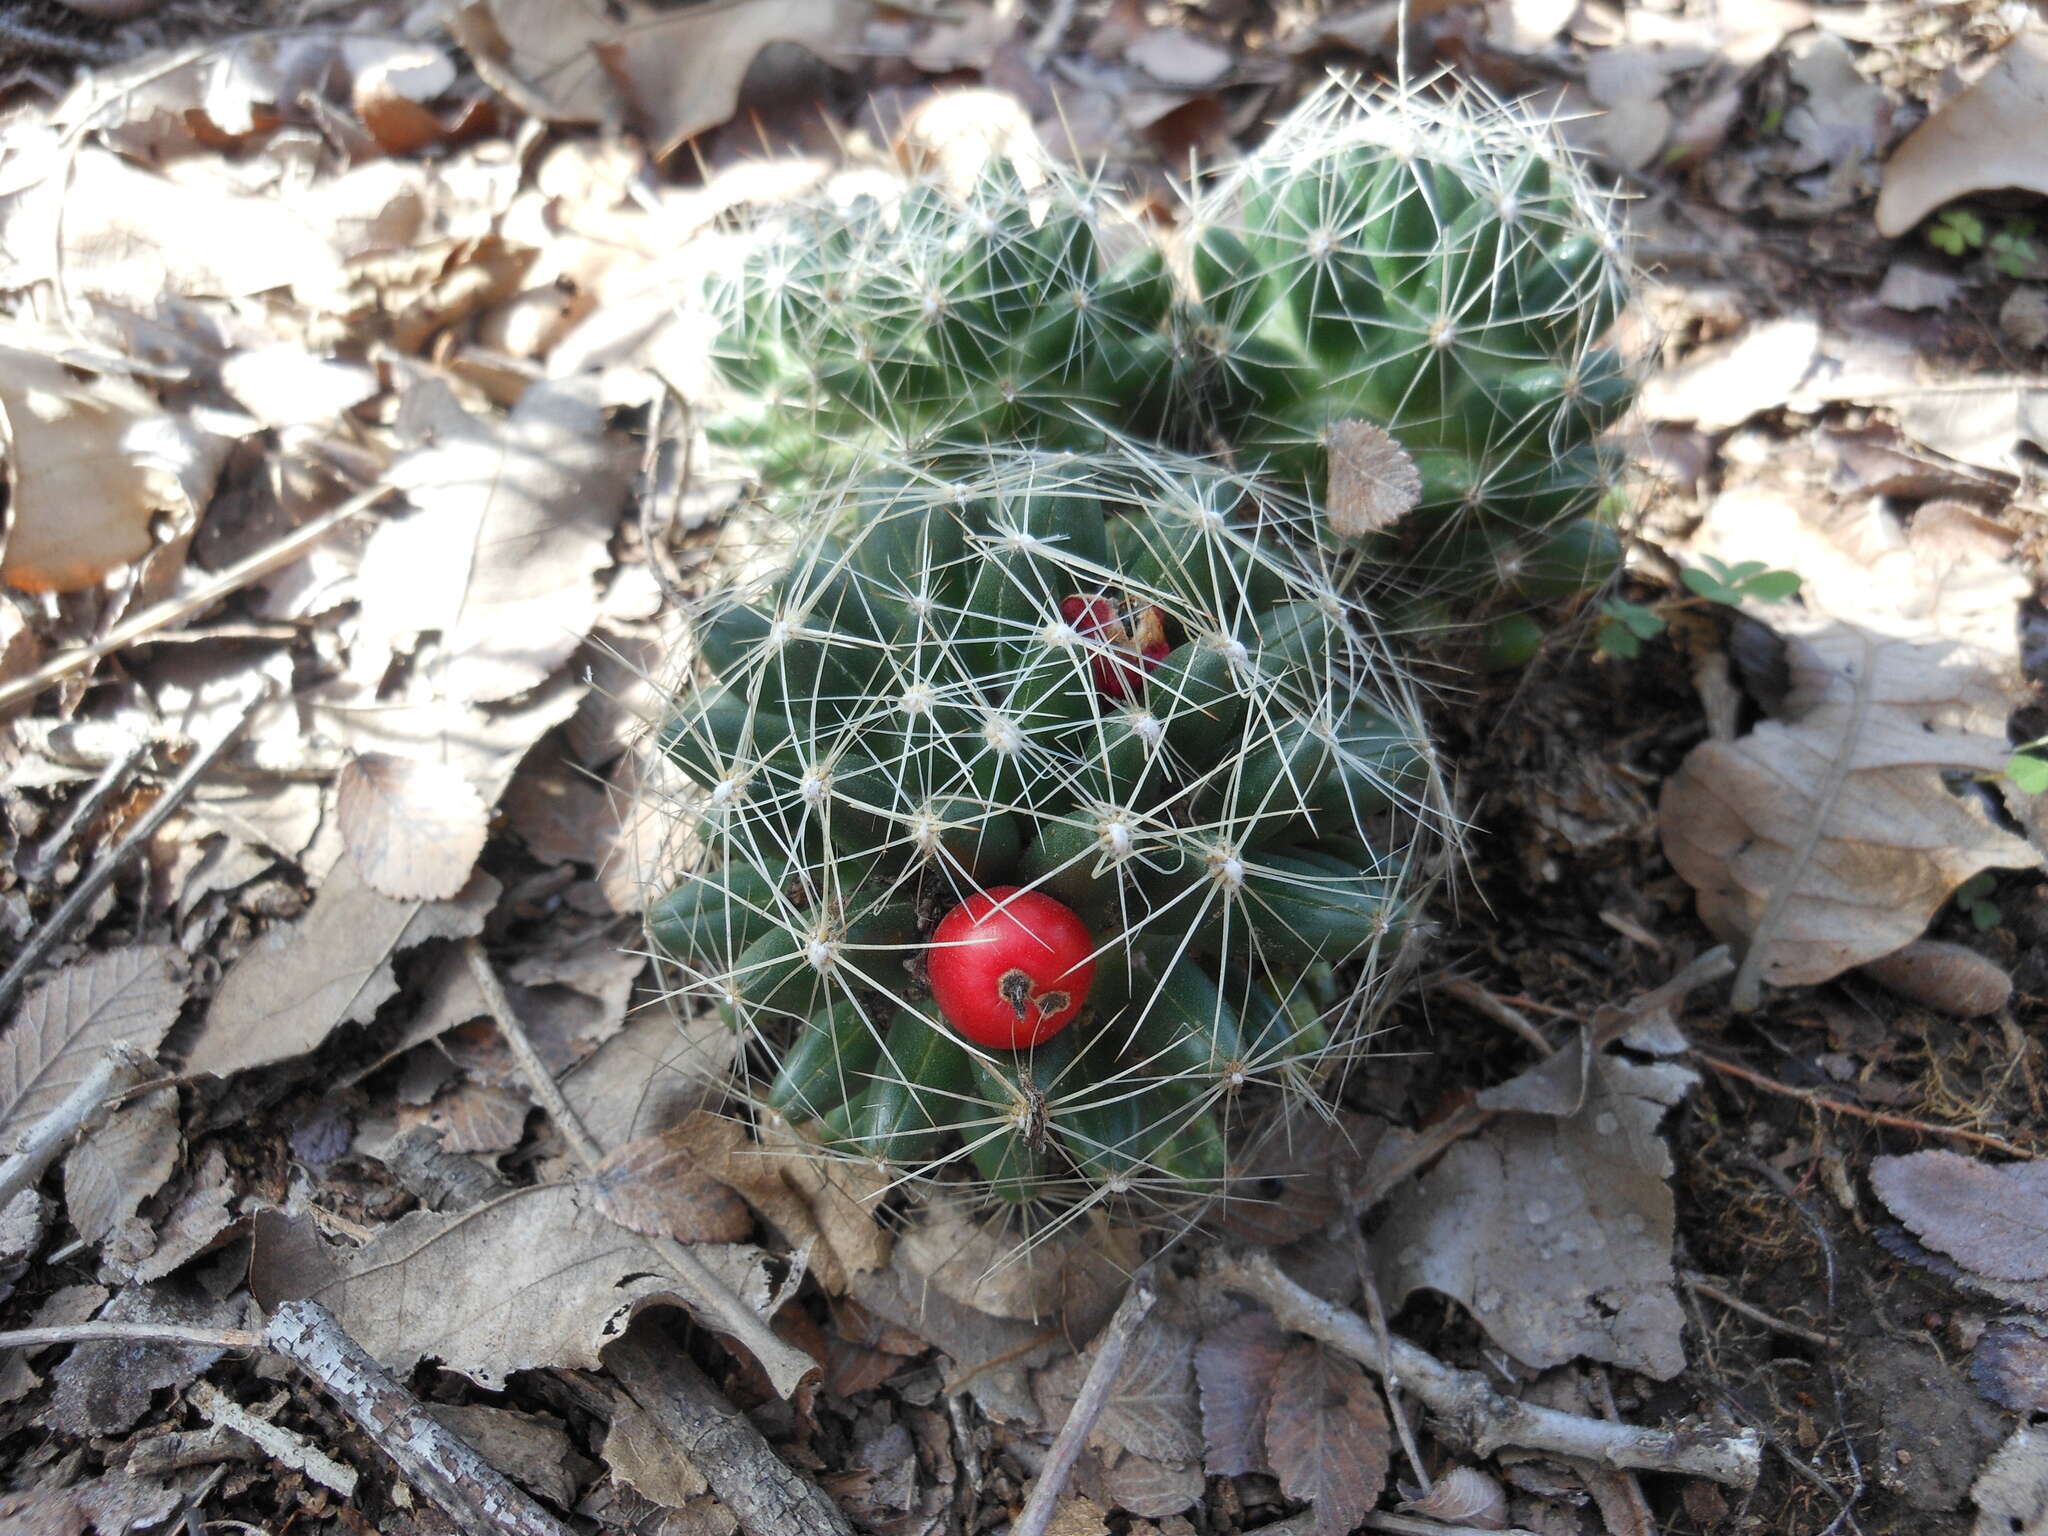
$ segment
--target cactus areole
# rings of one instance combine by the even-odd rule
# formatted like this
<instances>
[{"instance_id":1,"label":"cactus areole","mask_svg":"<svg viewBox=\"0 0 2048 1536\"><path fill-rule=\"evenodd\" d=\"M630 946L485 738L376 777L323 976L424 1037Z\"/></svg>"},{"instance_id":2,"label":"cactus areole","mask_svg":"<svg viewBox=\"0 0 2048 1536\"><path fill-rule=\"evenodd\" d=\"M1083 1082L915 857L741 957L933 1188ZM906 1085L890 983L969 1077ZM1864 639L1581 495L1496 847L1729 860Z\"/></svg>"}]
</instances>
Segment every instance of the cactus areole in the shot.
<instances>
[{"instance_id":1,"label":"cactus areole","mask_svg":"<svg viewBox=\"0 0 2048 1536\"><path fill-rule=\"evenodd\" d=\"M933 934L928 972L938 1010L958 1033L977 1044L994 1049L1019 1050L1036 1046L1060 1032L1078 1015L1094 977L1093 942L1082 920L1067 906L1048 896L1011 885L972 894L943 918Z\"/></svg>"}]
</instances>

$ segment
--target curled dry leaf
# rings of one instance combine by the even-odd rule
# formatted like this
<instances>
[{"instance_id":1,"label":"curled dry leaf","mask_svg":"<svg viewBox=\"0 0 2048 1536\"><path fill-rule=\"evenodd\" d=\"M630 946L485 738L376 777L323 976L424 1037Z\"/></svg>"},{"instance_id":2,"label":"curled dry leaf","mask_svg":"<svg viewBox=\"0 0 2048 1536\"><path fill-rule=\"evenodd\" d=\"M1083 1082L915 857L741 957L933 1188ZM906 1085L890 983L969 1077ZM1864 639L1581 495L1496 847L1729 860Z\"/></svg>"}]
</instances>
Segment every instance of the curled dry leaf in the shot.
<instances>
[{"instance_id":1,"label":"curled dry leaf","mask_svg":"<svg viewBox=\"0 0 2048 1536\"><path fill-rule=\"evenodd\" d=\"M1268 1456L1287 1496L1311 1502L1315 1536L1344 1536L1374 1506L1384 1486L1391 1453L1391 1428L1376 1388L1356 1362L1331 1352L1315 1341L1303 1340L1282 1358L1264 1428Z\"/></svg>"},{"instance_id":2,"label":"curled dry leaf","mask_svg":"<svg viewBox=\"0 0 2048 1536\"><path fill-rule=\"evenodd\" d=\"M1976 1274L2002 1281L2034 1281L2048 1278L2048 1163L2032 1161L1995 1166L1942 1149L1874 1159L1871 1172L1873 1186L1886 1205L1921 1241Z\"/></svg>"},{"instance_id":3,"label":"curled dry leaf","mask_svg":"<svg viewBox=\"0 0 2048 1536\"><path fill-rule=\"evenodd\" d=\"M628 1230L671 1237L684 1242L739 1242L751 1235L754 1219L744 1200L731 1188L698 1165L685 1126L675 1126L660 1135L639 1139L612 1150L590 1179L600 1211Z\"/></svg>"},{"instance_id":4,"label":"curled dry leaf","mask_svg":"<svg viewBox=\"0 0 2048 1536\"><path fill-rule=\"evenodd\" d=\"M59 355L65 343L25 327L0 328L0 431L4 431L13 519L0 560L0 581L25 592L76 591L97 585L111 570L144 557L154 545L152 521L163 513L183 523L206 501L218 463L198 434L161 409L149 393L129 379L104 375L82 379Z\"/></svg>"},{"instance_id":5,"label":"curled dry leaf","mask_svg":"<svg viewBox=\"0 0 2048 1536\"><path fill-rule=\"evenodd\" d=\"M1194 1356L1199 1387L1206 1466L1212 1476L1237 1476L1271 1469L1265 1446L1265 1419L1283 1358L1290 1348L1289 1336L1263 1311L1255 1309L1205 1334Z\"/></svg>"},{"instance_id":6,"label":"curled dry leaf","mask_svg":"<svg viewBox=\"0 0 2048 1536\"><path fill-rule=\"evenodd\" d=\"M336 813L342 837L366 883L379 894L398 900L443 900L454 896L468 880L486 839L489 813L479 793L454 769L439 763L375 752L361 754L342 769L337 782Z\"/></svg>"},{"instance_id":7,"label":"curled dry leaf","mask_svg":"<svg viewBox=\"0 0 2048 1536\"><path fill-rule=\"evenodd\" d=\"M1427 1495L1420 1499L1405 1501L1400 1507L1405 1512L1448 1524L1480 1530L1502 1530L1508 1525L1508 1503L1505 1490L1496 1478L1475 1466L1456 1465L1437 1477Z\"/></svg>"},{"instance_id":8,"label":"curled dry leaf","mask_svg":"<svg viewBox=\"0 0 2048 1536\"><path fill-rule=\"evenodd\" d=\"M1943 941L1921 939L1861 967L1863 974L1896 994L1955 1018L1970 1018L1998 1012L2010 1001L2015 986L2009 973L1990 958L1964 946Z\"/></svg>"},{"instance_id":9,"label":"curled dry leaf","mask_svg":"<svg viewBox=\"0 0 2048 1536\"><path fill-rule=\"evenodd\" d=\"M1981 191L2015 187L2048 195L2048 166L2038 149L2048 132L2048 29L2037 23L2021 27L1990 70L1967 89L1936 110L1900 144L1885 164L1875 216L1877 227L1887 238L1898 238L1943 203Z\"/></svg>"},{"instance_id":10,"label":"curled dry leaf","mask_svg":"<svg viewBox=\"0 0 2048 1536\"><path fill-rule=\"evenodd\" d=\"M1693 751L1665 786L1658 812L1663 851L1696 892L1701 918L1719 937L1748 949L1736 983L1736 1006L1754 1007L1760 981L1783 985L1820 982L1911 943L1958 886L1985 867L2035 867L2042 856L1949 788L1955 772L1997 777L2008 759L2005 716L2020 694L2015 617L2031 583L2008 559L2003 541L1968 512L1931 503L1905 532L1879 508L1851 508L1827 519L1761 491L1722 496L1710 510L1701 547L1730 563L1758 557L1802 576L1802 606L1771 605L1767 616L1786 639L1791 685L1781 715L1734 742L1707 741Z\"/></svg>"}]
</instances>

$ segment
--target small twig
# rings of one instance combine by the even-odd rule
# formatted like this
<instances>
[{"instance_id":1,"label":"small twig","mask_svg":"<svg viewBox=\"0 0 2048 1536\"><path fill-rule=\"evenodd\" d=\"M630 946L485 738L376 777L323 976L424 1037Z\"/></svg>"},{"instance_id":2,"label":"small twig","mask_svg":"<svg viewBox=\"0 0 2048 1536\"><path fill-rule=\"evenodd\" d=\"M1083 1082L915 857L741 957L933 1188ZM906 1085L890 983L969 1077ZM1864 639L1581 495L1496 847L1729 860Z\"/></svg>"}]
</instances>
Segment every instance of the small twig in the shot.
<instances>
[{"instance_id":1,"label":"small twig","mask_svg":"<svg viewBox=\"0 0 2048 1536\"><path fill-rule=\"evenodd\" d=\"M359 1474L291 1431L260 1416L233 1400L210 1382L201 1379L188 1390L187 1399L212 1424L226 1428L249 1440L279 1464L301 1473L345 1498L353 1497Z\"/></svg>"},{"instance_id":2,"label":"small twig","mask_svg":"<svg viewBox=\"0 0 2048 1536\"><path fill-rule=\"evenodd\" d=\"M1632 1471L1616 1470L1606 1473L1619 1484L1618 1491L1626 1504L1635 1529L1654 1536L1657 1528L1638 1479ZM1595 1367L1592 1373L1599 1387L1599 1406L1604 1419L1611 1423L1619 1423L1619 1412L1608 1375L1604 1368Z\"/></svg>"},{"instance_id":3,"label":"small twig","mask_svg":"<svg viewBox=\"0 0 2048 1536\"><path fill-rule=\"evenodd\" d=\"M83 826L94 817L135 769L152 745L148 737L137 737L117 756L110 759L88 790L77 798L56 830L21 858L18 871L24 881L39 886L47 880L62 853Z\"/></svg>"},{"instance_id":4,"label":"small twig","mask_svg":"<svg viewBox=\"0 0 2048 1536\"><path fill-rule=\"evenodd\" d=\"M262 1335L242 1329L211 1329L182 1325L102 1320L0 1331L0 1349L39 1349L56 1345L95 1342L137 1342L246 1351L264 1348L265 1341Z\"/></svg>"},{"instance_id":5,"label":"small twig","mask_svg":"<svg viewBox=\"0 0 2048 1536\"><path fill-rule=\"evenodd\" d=\"M1233 1254L1219 1251L1208 1258L1207 1271L1218 1284L1262 1302L1284 1328L1310 1336L1348 1355L1382 1378L1393 1371L1433 1415L1447 1422L1477 1455L1485 1456L1506 1445L1576 1457L1603 1467L1685 1473L1736 1486L1753 1485L1760 1466L1760 1441L1752 1430L1726 1434L1701 1428L1662 1430L1613 1423L1521 1402L1500 1394L1481 1374L1452 1367L1401 1338L1390 1339L1390 1355L1383 1355L1366 1320L1315 1295L1284 1274L1268 1253Z\"/></svg>"},{"instance_id":6,"label":"small twig","mask_svg":"<svg viewBox=\"0 0 2048 1536\"><path fill-rule=\"evenodd\" d=\"M643 1322L604 1350L605 1366L701 1473L749 1536L853 1536L853 1526L822 1489L781 1460L749 1419L725 1398L682 1350L665 1343Z\"/></svg>"},{"instance_id":7,"label":"small twig","mask_svg":"<svg viewBox=\"0 0 2048 1536\"><path fill-rule=\"evenodd\" d=\"M1094 1343L1095 1356L1067 1418L1055 1438L1017 1520L1011 1526L1011 1536L1044 1536L1057 1512L1058 1503L1091 1431L1106 1405L1120 1373L1130 1341L1157 1301L1149 1268L1141 1268L1132 1279L1119 1306Z\"/></svg>"},{"instance_id":8,"label":"small twig","mask_svg":"<svg viewBox=\"0 0 2048 1536\"><path fill-rule=\"evenodd\" d=\"M379 484L296 529L281 540L233 564L199 587L164 601L126 619L89 644L59 653L30 673L0 685L0 710L94 665L120 649L205 610L224 597L294 561L335 529L391 494L395 487Z\"/></svg>"},{"instance_id":9,"label":"small twig","mask_svg":"<svg viewBox=\"0 0 2048 1536\"><path fill-rule=\"evenodd\" d=\"M214 763L243 732L268 689L255 689L232 724L214 740L197 752L149 809L130 826L118 843L81 878L28 942L0 980L0 1014L10 1007L21 986L79 916L93 903L129 858L144 846L181 804Z\"/></svg>"},{"instance_id":10,"label":"small twig","mask_svg":"<svg viewBox=\"0 0 2048 1536\"><path fill-rule=\"evenodd\" d=\"M144 1077L152 1064L139 1053L118 1045L105 1051L67 1096L27 1133L19 1150L0 1166L0 1210L37 1182L64 1146L93 1119L107 1101Z\"/></svg>"},{"instance_id":11,"label":"small twig","mask_svg":"<svg viewBox=\"0 0 2048 1536\"><path fill-rule=\"evenodd\" d=\"M1555 1048L1538 1027L1509 1003L1470 978L1451 976L1432 984L1430 990L1448 996L1515 1033L1544 1055L1550 1055Z\"/></svg>"},{"instance_id":12,"label":"small twig","mask_svg":"<svg viewBox=\"0 0 2048 1536\"><path fill-rule=\"evenodd\" d=\"M1707 1298L1773 1332L1800 1340L1823 1350L1832 1351L1840 1348L1836 1341L1821 1333L1779 1318L1752 1305L1696 1273L1688 1271L1681 1276L1687 1286L1697 1294Z\"/></svg>"},{"instance_id":13,"label":"small twig","mask_svg":"<svg viewBox=\"0 0 2048 1536\"><path fill-rule=\"evenodd\" d=\"M396 1465L408 1483L427 1494L460 1530L479 1536L568 1536L567 1528L430 1415L359 1346L317 1302L301 1300L282 1304L266 1329L261 1342L308 1374Z\"/></svg>"},{"instance_id":14,"label":"small twig","mask_svg":"<svg viewBox=\"0 0 2048 1536\"><path fill-rule=\"evenodd\" d=\"M1787 1085L1753 1070L1694 1049L1689 1054L1712 1070L1740 1080L1771 1093L1803 1102L1809 1106L1892 1128L1965 1142L2023 1160L2038 1160L2042 1154L2022 1148L1993 1135L1951 1127L1842 1102L1817 1091Z\"/></svg>"},{"instance_id":15,"label":"small twig","mask_svg":"<svg viewBox=\"0 0 2048 1536\"><path fill-rule=\"evenodd\" d=\"M764 1319L735 1295L687 1246L671 1238L645 1237L644 1243L662 1258L681 1282L678 1289L693 1316L708 1326L731 1336L754 1356L781 1397L788 1398L806 1377L819 1369L816 1360L774 1334ZM537 1103L555 1122L586 1172L596 1172L605 1154L568 1103L539 1056L479 941L472 937L464 942L464 956L486 1004Z\"/></svg>"},{"instance_id":16,"label":"small twig","mask_svg":"<svg viewBox=\"0 0 2048 1536\"><path fill-rule=\"evenodd\" d=\"M1425 1497L1433 1484L1415 1440L1401 1393L1402 1384L1397 1370L1391 1367L1393 1358L1387 1321L1362 1224L1357 1216L1349 1178L1339 1172L1340 1215L1337 1219L1350 1241L1367 1314L1381 1358L1390 1362L1390 1368L1380 1381L1383 1393L1418 1492L1415 1497Z\"/></svg>"}]
</instances>

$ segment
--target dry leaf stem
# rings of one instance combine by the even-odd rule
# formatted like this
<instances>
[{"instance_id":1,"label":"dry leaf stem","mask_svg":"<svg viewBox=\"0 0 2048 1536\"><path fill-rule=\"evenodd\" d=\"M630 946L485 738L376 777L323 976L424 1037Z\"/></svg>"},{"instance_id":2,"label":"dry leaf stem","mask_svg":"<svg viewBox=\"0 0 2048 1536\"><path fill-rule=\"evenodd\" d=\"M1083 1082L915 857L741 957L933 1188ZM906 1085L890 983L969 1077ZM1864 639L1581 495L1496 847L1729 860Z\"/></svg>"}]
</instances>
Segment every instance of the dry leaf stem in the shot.
<instances>
[{"instance_id":1,"label":"dry leaf stem","mask_svg":"<svg viewBox=\"0 0 2048 1536\"><path fill-rule=\"evenodd\" d=\"M1045 1536L1056 1514L1059 1501L1089 1435L1107 1403L1121 1370L1130 1340L1158 1300L1148 1268L1142 1268L1133 1277L1117 1309L1094 1344L1096 1354L1068 1416L1054 1440L1020 1514L1011 1528L1011 1536Z\"/></svg>"},{"instance_id":2,"label":"dry leaf stem","mask_svg":"<svg viewBox=\"0 0 2048 1536\"><path fill-rule=\"evenodd\" d=\"M149 1068L148 1059L118 1045L105 1051L68 1095L26 1134L19 1150L0 1166L0 1210L38 1181L57 1155L113 1096L143 1080Z\"/></svg>"},{"instance_id":3,"label":"dry leaf stem","mask_svg":"<svg viewBox=\"0 0 2048 1536\"><path fill-rule=\"evenodd\" d=\"M727 1288L687 1246L670 1238L648 1237L643 1240L674 1272L691 1313L702 1323L734 1338L756 1358L778 1393L786 1399L819 1364L807 1354L774 1335L765 1321ZM585 1128L541 1060L479 941L472 937L464 942L464 956L488 1009L537 1103L553 1119L587 1173L597 1172L605 1153Z\"/></svg>"},{"instance_id":4,"label":"dry leaf stem","mask_svg":"<svg viewBox=\"0 0 2048 1536\"><path fill-rule=\"evenodd\" d=\"M1727 1434L1700 1428L1661 1430L1609 1422L1524 1403L1501 1394L1479 1373L1454 1368L1401 1338L1390 1339L1390 1353L1383 1356L1370 1324L1350 1310L1332 1305L1289 1278L1268 1254L1217 1252L1209 1257L1207 1271L1216 1284L1262 1302L1284 1328L1307 1335L1353 1358L1383 1378L1391 1372L1438 1418L1449 1423L1478 1456L1487 1456L1506 1445L1576 1457L1607 1468L1676 1472L1739 1487L1752 1486L1760 1469L1761 1443L1753 1430Z\"/></svg>"},{"instance_id":5,"label":"dry leaf stem","mask_svg":"<svg viewBox=\"0 0 2048 1536\"><path fill-rule=\"evenodd\" d=\"M753 1425L680 1349L643 1324L605 1349L605 1365L665 1434L687 1457L750 1536L854 1536L853 1526L818 1485L783 1462Z\"/></svg>"},{"instance_id":6,"label":"dry leaf stem","mask_svg":"<svg viewBox=\"0 0 2048 1536\"><path fill-rule=\"evenodd\" d=\"M1694 1049L1689 1056L1711 1069L1774 1094L1799 1100L1817 1108L1892 1128L1976 1145L2021 1160L2036 1160L2042 1155L1992 1135L1938 1124L1844 1102L1817 1091L1787 1085L1758 1072Z\"/></svg>"},{"instance_id":7,"label":"dry leaf stem","mask_svg":"<svg viewBox=\"0 0 2048 1536\"><path fill-rule=\"evenodd\" d=\"M267 686L253 691L230 726L211 742L202 747L141 817L131 824L118 843L89 869L29 940L0 980L0 1014L4 1014L30 973L107 886L131 856L141 849L174 813L217 759L237 740L267 692Z\"/></svg>"},{"instance_id":8,"label":"dry leaf stem","mask_svg":"<svg viewBox=\"0 0 2048 1536\"><path fill-rule=\"evenodd\" d=\"M197 614L241 588L300 558L331 532L391 494L394 487L379 484L306 523L273 544L225 568L212 579L189 591L154 605L126 619L89 644L59 653L30 673L0 685L0 710L94 665L124 647Z\"/></svg>"}]
</instances>

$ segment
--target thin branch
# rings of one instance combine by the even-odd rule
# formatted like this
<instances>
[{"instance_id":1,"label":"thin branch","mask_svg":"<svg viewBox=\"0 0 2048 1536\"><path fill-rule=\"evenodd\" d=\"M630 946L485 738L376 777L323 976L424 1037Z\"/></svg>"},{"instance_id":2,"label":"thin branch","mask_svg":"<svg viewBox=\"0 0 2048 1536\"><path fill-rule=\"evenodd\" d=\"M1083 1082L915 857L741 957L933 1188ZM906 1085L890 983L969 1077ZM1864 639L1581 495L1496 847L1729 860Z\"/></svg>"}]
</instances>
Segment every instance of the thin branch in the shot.
<instances>
[{"instance_id":1,"label":"thin branch","mask_svg":"<svg viewBox=\"0 0 2048 1536\"><path fill-rule=\"evenodd\" d=\"M39 1349L55 1345L94 1342L139 1342L248 1351L264 1348L264 1337L248 1330L200 1328L186 1325L100 1320L72 1324L35 1327L0 1332L0 1349Z\"/></svg>"},{"instance_id":2,"label":"thin branch","mask_svg":"<svg viewBox=\"0 0 2048 1536\"><path fill-rule=\"evenodd\" d=\"M300 1472L344 1498L352 1498L359 1478L355 1470L331 1457L299 1435L256 1414L209 1382L202 1379L191 1387L186 1396L196 1409L214 1425L225 1428L247 1439L282 1466Z\"/></svg>"},{"instance_id":3,"label":"thin branch","mask_svg":"<svg viewBox=\"0 0 2048 1536\"><path fill-rule=\"evenodd\" d=\"M1799 1100L1813 1107L1892 1128L1965 1142L2023 1160L2038 1160L2043 1154L2025 1149L1996 1136L1938 1124L1839 1101L1817 1091L1786 1085L1758 1072L1694 1049L1688 1054L1711 1069L1777 1095Z\"/></svg>"},{"instance_id":4,"label":"thin branch","mask_svg":"<svg viewBox=\"0 0 2048 1536\"><path fill-rule=\"evenodd\" d=\"M1839 1344L1828 1336L1777 1317L1758 1308L1696 1273L1688 1271L1681 1276L1687 1286L1697 1294L1707 1298L1773 1332L1800 1340L1822 1350L1831 1352L1840 1348Z\"/></svg>"},{"instance_id":5,"label":"thin branch","mask_svg":"<svg viewBox=\"0 0 2048 1536\"><path fill-rule=\"evenodd\" d=\"M1011 1536L1044 1536L1057 1512L1057 1504L1089 1435L1105 1407L1119 1374L1132 1337L1158 1300L1148 1269L1141 1268L1131 1281L1117 1309L1095 1343L1096 1354L1068 1416L1054 1440L1017 1520L1011 1527Z\"/></svg>"},{"instance_id":6,"label":"thin branch","mask_svg":"<svg viewBox=\"0 0 2048 1536\"><path fill-rule=\"evenodd\" d=\"M23 1191L33 1186L72 1137L85 1128L107 1101L143 1079L150 1067L147 1058L129 1048L118 1046L106 1050L68 1095L27 1133L19 1150L0 1167L0 1211Z\"/></svg>"},{"instance_id":7,"label":"thin branch","mask_svg":"<svg viewBox=\"0 0 2048 1536\"><path fill-rule=\"evenodd\" d=\"M114 847L81 878L23 948L0 980L0 1014L7 1010L26 979L84 911L88 909L128 859L143 847L182 803L215 762L241 734L269 689L255 689L234 722L213 741L197 752L144 815L137 819Z\"/></svg>"},{"instance_id":8,"label":"thin branch","mask_svg":"<svg viewBox=\"0 0 2048 1536\"><path fill-rule=\"evenodd\" d=\"M706 1479L749 1536L855 1536L847 1518L817 1485L781 1460L751 1421L727 1400L683 1351L667 1342L643 1321L605 1349L604 1363L631 1396Z\"/></svg>"},{"instance_id":9,"label":"thin branch","mask_svg":"<svg viewBox=\"0 0 2048 1536\"><path fill-rule=\"evenodd\" d=\"M820 1368L812 1357L773 1334L765 1320L737 1296L686 1245L671 1238L650 1236L642 1239L667 1265L681 1283L677 1289L694 1317L707 1326L731 1336L754 1356L779 1394L787 1399L806 1377ZM553 1119L587 1172L596 1172L605 1154L569 1105L533 1045L479 941L472 937L464 942L464 955L488 1008L538 1105Z\"/></svg>"},{"instance_id":10,"label":"thin branch","mask_svg":"<svg viewBox=\"0 0 2048 1536\"><path fill-rule=\"evenodd\" d=\"M0 710L28 698L155 632L196 615L237 590L298 559L332 531L390 495L395 487L379 484L305 524L277 542L224 569L202 585L164 601L126 619L89 644L59 653L30 673L0 685Z\"/></svg>"},{"instance_id":11,"label":"thin branch","mask_svg":"<svg viewBox=\"0 0 2048 1536\"><path fill-rule=\"evenodd\" d=\"M265 1330L261 1341L309 1375L397 1466L407 1482L428 1495L459 1529L475 1536L568 1536L567 1528L430 1415L359 1346L318 1302L284 1302Z\"/></svg>"},{"instance_id":12,"label":"thin branch","mask_svg":"<svg viewBox=\"0 0 2048 1536\"><path fill-rule=\"evenodd\" d=\"M1703 1428L1649 1429L1598 1420L1525 1403L1502 1395L1481 1374L1452 1367L1401 1338L1390 1339L1390 1353L1383 1355L1368 1323L1354 1313L1326 1302L1288 1277L1268 1254L1217 1252L1206 1263L1213 1281L1262 1302L1284 1328L1308 1335L1353 1358L1378 1375L1396 1374L1430 1412L1449 1424L1477 1455L1485 1456L1506 1445L1576 1457L1607 1468L1678 1472L1744 1488L1753 1484L1760 1468L1760 1441L1753 1431L1725 1434Z\"/></svg>"}]
</instances>

